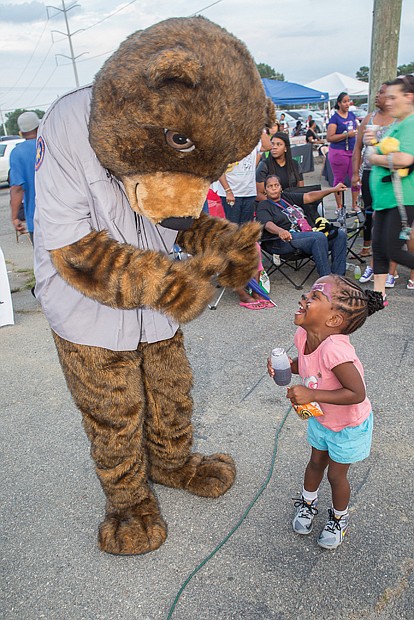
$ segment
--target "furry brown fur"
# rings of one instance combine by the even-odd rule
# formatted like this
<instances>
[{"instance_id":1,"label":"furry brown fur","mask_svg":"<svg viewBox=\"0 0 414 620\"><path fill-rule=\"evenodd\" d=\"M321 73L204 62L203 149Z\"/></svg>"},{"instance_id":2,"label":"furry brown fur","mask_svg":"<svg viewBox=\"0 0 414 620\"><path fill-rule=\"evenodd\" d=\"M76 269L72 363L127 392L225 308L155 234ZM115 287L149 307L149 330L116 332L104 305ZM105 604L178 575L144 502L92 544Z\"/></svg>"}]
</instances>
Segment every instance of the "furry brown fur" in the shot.
<instances>
[{"instance_id":1,"label":"furry brown fur","mask_svg":"<svg viewBox=\"0 0 414 620\"><path fill-rule=\"evenodd\" d=\"M209 183L217 179L225 171L227 164L241 159L257 145L263 127L270 122L271 108L267 102L260 77L245 45L221 28L202 17L171 19L131 35L104 65L95 80L90 122L90 142L103 166L123 180L132 207L154 221L160 221L172 207L182 215L199 216ZM174 131L188 138L195 147L191 152L174 151L165 139L165 130ZM171 192L171 199L163 205L146 204L147 199L158 194L159 182ZM191 185L194 197L189 197L188 189Z\"/></svg>"},{"instance_id":2,"label":"furry brown fur","mask_svg":"<svg viewBox=\"0 0 414 620\"><path fill-rule=\"evenodd\" d=\"M258 257L255 243L260 235L260 226L252 222L241 227L200 213L209 183L221 175L228 163L245 157L257 144L269 111L259 75L244 45L224 30L202 18L168 20L129 37L99 73L94 84L88 139L102 165L122 180L132 208L155 223L172 216L195 216L192 228L179 234L178 243L193 256L187 261L173 262L161 253L117 242L105 231L93 231L75 243L50 252L59 276L87 297L114 308L131 309L144 306L167 314L179 322L190 321L202 312L214 292L211 280L215 273L223 285L239 289L257 270ZM231 456L192 454L192 376L180 331L171 339L153 343L142 342L135 351L115 351L72 343L53 334L68 386L82 415L97 473L107 499L106 516L100 528L99 543L101 550L117 554L138 554L157 549L166 539L166 527L148 480L208 497L219 497L232 486L236 470Z\"/></svg>"},{"instance_id":3,"label":"furry brown fur","mask_svg":"<svg viewBox=\"0 0 414 620\"><path fill-rule=\"evenodd\" d=\"M180 330L173 339L152 344L141 343L136 351L118 352L71 343L53 334L68 386L77 406L83 414L83 424L91 444L91 453L96 465L96 471L107 499L106 517L100 529L99 543L102 550L117 554L144 553L155 549L163 543L166 537L166 526L161 517L157 502L147 482L148 477L155 482L176 488L181 488L203 497L219 497L232 485L235 477L235 465L228 455L218 454L207 457L195 453L190 454L193 438L191 421L192 403L190 392L192 385L192 374L184 348Z\"/></svg>"}]
</instances>

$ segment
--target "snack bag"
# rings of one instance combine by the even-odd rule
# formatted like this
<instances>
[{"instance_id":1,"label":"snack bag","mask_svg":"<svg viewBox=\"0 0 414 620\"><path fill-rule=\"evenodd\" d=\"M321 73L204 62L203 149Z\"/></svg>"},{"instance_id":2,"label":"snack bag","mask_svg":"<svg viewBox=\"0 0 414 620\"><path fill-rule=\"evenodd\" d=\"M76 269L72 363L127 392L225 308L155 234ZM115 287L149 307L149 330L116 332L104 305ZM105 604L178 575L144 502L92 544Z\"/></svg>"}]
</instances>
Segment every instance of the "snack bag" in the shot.
<instances>
[{"instance_id":1,"label":"snack bag","mask_svg":"<svg viewBox=\"0 0 414 620\"><path fill-rule=\"evenodd\" d=\"M301 419L305 420L311 417L316 417L324 415L317 401L305 404L299 405L292 405L295 410L297 414Z\"/></svg>"}]
</instances>

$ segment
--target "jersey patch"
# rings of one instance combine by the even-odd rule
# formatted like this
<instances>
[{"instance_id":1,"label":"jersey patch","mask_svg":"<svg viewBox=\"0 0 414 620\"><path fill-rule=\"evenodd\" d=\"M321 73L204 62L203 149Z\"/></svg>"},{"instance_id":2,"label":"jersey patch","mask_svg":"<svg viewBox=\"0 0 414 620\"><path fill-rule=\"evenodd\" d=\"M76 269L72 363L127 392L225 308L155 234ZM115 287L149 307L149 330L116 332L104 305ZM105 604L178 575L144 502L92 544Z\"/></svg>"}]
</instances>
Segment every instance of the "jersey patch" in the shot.
<instances>
[{"instance_id":1,"label":"jersey patch","mask_svg":"<svg viewBox=\"0 0 414 620\"><path fill-rule=\"evenodd\" d=\"M36 147L35 171L39 170L40 167L43 161L45 152L45 144L43 139L40 135L37 140Z\"/></svg>"}]
</instances>

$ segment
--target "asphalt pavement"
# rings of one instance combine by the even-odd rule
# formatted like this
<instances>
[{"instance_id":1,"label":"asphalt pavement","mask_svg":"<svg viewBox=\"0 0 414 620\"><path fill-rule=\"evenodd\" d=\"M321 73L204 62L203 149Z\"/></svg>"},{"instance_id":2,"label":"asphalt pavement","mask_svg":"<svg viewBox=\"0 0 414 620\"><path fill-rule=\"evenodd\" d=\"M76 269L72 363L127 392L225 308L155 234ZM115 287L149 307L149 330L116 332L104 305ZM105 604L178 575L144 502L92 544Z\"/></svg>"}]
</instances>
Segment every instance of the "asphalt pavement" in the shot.
<instances>
[{"instance_id":1,"label":"asphalt pavement","mask_svg":"<svg viewBox=\"0 0 414 620\"><path fill-rule=\"evenodd\" d=\"M293 498L300 492L309 451L306 441L306 423L289 411L284 388L277 387L266 375L266 357L274 346L292 347L294 331L293 319L300 293L278 275L271 278L271 294L278 308L252 312L239 306L235 293L226 290L216 311L209 310L184 328L187 350L195 374L194 397L195 449L208 453L225 450L233 455L239 469L234 487L223 497L212 501L156 485L155 490L170 532L162 548L146 556L116 557L99 552L96 533L104 511L104 498L95 475L79 414L66 387L47 322L30 291L32 250L27 236L17 241L9 219L9 188L0 188L0 244L8 265L16 325L0 327L1 383L1 571L0 617L4 620L186 620L289 620L333 617L337 620L412 620L414 616L413 575L414 571L413 466L414 457L413 390L413 292L405 289L409 271L402 267L395 288L389 292L390 307L370 318L351 338L364 365L368 392L376 416L371 457L351 468L351 524L344 542L335 552L320 549L315 541L325 522L330 501L329 485L323 481L314 532L303 538L292 532ZM320 165L314 175L306 175L307 185L319 181Z\"/></svg>"}]
</instances>

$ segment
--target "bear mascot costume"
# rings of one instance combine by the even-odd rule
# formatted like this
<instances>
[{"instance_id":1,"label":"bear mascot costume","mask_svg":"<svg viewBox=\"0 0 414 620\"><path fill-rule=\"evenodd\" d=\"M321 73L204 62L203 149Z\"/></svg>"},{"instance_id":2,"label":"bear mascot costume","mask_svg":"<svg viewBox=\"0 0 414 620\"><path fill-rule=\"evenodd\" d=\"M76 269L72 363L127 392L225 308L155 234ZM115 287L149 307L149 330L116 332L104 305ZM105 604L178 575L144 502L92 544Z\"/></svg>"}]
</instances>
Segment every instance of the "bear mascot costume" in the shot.
<instances>
[{"instance_id":1,"label":"bear mascot costume","mask_svg":"<svg viewBox=\"0 0 414 620\"><path fill-rule=\"evenodd\" d=\"M234 288L244 286L257 270L260 226L254 222L240 227L201 212L211 182L219 178L229 163L242 159L255 148L265 125L272 123L272 111L254 62L243 43L203 17L169 19L128 37L98 72L92 86L82 87L58 99L45 114L38 134L36 168L36 190L35 259L36 293L51 327L66 382L83 420L97 474L106 497L105 517L99 529L99 549L112 554L142 554L156 549L165 541L167 529L150 483L158 483L213 499L225 493L234 482L236 467L228 454L204 455L192 452L192 375L178 324L192 320L204 310L214 294L214 275L222 286ZM169 257L175 242L191 256L186 261L174 261Z\"/></svg>"}]
</instances>

